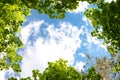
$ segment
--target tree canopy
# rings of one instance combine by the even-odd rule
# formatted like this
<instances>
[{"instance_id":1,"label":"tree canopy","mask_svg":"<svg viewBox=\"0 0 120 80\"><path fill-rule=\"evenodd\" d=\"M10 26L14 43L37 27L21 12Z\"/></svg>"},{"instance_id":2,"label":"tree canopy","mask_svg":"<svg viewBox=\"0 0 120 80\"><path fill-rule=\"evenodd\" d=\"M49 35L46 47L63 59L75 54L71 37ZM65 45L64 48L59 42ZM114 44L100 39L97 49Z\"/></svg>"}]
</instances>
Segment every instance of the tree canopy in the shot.
<instances>
[{"instance_id":1,"label":"tree canopy","mask_svg":"<svg viewBox=\"0 0 120 80\"><path fill-rule=\"evenodd\" d=\"M22 47L22 43L18 36L16 35L18 35L20 31L20 27L25 20L25 17L30 15L30 11L31 9L35 9L39 11L40 14L47 14L52 18L64 18L65 14L68 9L71 10L75 9L78 5L78 0L69 0L69 2L67 1L59 0L33 0L35 1L29 0L1 0L0 3L0 56L1 54L0 61L0 70L7 69L11 67L14 70L18 72L20 72L21 71L18 63L22 60L22 57L19 55L17 53L18 48L20 48Z\"/></svg>"},{"instance_id":2,"label":"tree canopy","mask_svg":"<svg viewBox=\"0 0 120 80\"><path fill-rule=\"evenodd\" d=\"M107 50L109 51L112 56L114 63L113 62L111 66L110 64L110 69L115 73L119 73L120 71L120 57L119 53L120 49L120 22L119 24L120 18L120 2L119 0L113 1L109 3L104 0L33 0L0 0L0 70L12 68L14 71L18 72L22 71L21 70L19 63L22 59L22 57L21 56L17 54L17 50L22 47L23 44L18 36L20 32L20 27L25 20L26 22L26 16L29 16L32 9L38 10L40 14L46 14L51 18L57 18L62 19L64 18L67 11L70 10L72 11L78 7L80 1L86 1L91 4L93 4L97 6L97 8L91 8L87 9L84 13L89 20L90 20L92 25L93 25L94 29L91 33L93 37L97 37L99 39L103 39L103 44L107 46ZM71 79L79 80L83 79L84 80L87 78L87 79L91 79L98 80L101 78L99 74L95 71L95 69L99 71L98 72L102 73L99 69L100 67L99 64L107 66L109 64L105 64L103 63L107 61L97 60L96 61L96 66L99 66L97 69L93 67L92 66L89 70L88 68L88 74L85 73L83 76L83 74L76 71L73 67L69 66L66 64L67 62L60 59L61 60L51 63L53 62L48 63L49 66L45 70L43 73L41 73L37 70L33 70L33 78L36 80L36 78L39 78L43 80L56 80L57 77L60 80L64 80L62 79L69 80L73 80ZM27 78L21 78L21 80L30 80L31 78L29 77ZM15 80L15 78L11 78L10 80Z\"/></svg>"},{"instance_id":3,"label":"tree canopy","mask_svg":"<svg viewBox=\"0 0 120 80\"><path fill-rule=\"evenodd\" d=\"M114 57L115 59L112 61L116 63L111 63L114 65L110 65L114 67L112 68L115 72L119 73L120 71L119 57L120 55L119 56L120 46L120 34L119 36L120 30L120 22L119 24L120 18L119 19L120 15L120 8L119 10L120 5L120 1L118 0L110 2L111 3L104 2L104 0L99 0L94 4L97 5L97 8L90 8L84 13L89 20L90 20L92 25L93 25L94 29L91 33L93 37L97 37L99 39L103 39L103 44L107 46L107 49L110 53L113 59ZM116 62L115 58L116 59L118 60Z\"/></svg>"},{"instance_id":4,"label":"tree canopy","mask_svg":"<svg viewBox=\"0 0 120 80\"><path fill-rule=\"evenodd\" d=\"M97 8L93 8L89 9L86 11L85 12L86 17L91 20L92 26L93 24L94 29L91 34L93 35L91 36L96 36L97 38L105 40L104 41L103 45L104 43L107 47L108 51L112 54L118 53L118 52L120 49L120 34L119 36L120 30L120 22L119 24L120 18L119 19L120 15L120 8L119 10L120 5L120 1L118 0L115 1L117 2L112 1L111 3L104 2L104 0L100 0L99 2L96 2Z\"/></svg>"},{"instance_id":5,"label":"tree canopy","mask_svg":"<svg viewBox=\"0 0 120 80\"><path fill-rule=\"evenodd\" d=\"M20 69L18 63L18 62L22 60L22 57L20 55L16 54L18 49L18 48L22 47L22 43L18 36L17 35L20 29L19 26L22 25L22 22L25 21L25 16L27 16L29 12L29 10L26 6L19 4L21 3L13 4L5 3L1 1L0 2L0 10L1 8L0 13L0 57L1 55L0 60L0 68L1 70L5 68L5 69L9 69L7 68L11 67L16 71L20 71Z\"/></svg>"},{"instance_id":6,"label":"tree canopy","mask_svg":"<svg viewBox=\"0 0 120 80\"><path fill-rule=\"evenodd\" d=\"M71 0L67 1L59 0L33 0L35 1L29 0L1 0L0 3L0 27L0 46L0 70L12 68L16 71L19 72L21 71L18 63L22 60L22 57L19 55L17 53L18 48L21 48L23 44L17 35L18 35L20 31L20 27L25 20L26 20L25 17L30 15L30 10L34 9L38 10L40 14L46 14L52 18L60 18L60 19L65 17L66 12L69 10L74 10L78 5L80 0Z\"/></svg>"},{"instance_id":7,"label":"tree canopy","mask_svg":"<svg viewBox=\"0 0 120 80\"><path fill-rule=\"evenodd\" d=\"M53 62L48 62L48 67L42 72L44 73L40 73L39 70L33 70L32 73L32 78L29 77L25 78L20 78L20 80L92 80L90 79L95 80L99 80L103 78L96 72L96 71L94 67L92 67L88 69L88 73L81 73L77 71L74 67L68 65L67 63L68 62L62 59L57 60L59 61ZM17 80L16 78L12 77L10 78L8 79L10 80Z\"/></svg>"}]
</instances>

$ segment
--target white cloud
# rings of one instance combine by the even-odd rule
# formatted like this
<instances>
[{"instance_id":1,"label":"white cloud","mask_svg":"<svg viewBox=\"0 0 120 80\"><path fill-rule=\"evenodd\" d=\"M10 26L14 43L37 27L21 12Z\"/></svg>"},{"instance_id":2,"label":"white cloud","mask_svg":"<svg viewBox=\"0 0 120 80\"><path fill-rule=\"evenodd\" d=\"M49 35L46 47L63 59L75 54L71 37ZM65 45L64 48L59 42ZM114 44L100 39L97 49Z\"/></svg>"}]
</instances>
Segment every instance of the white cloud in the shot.
<instances>
[{"instance_id":1,"label":"white cloud","mask_svg":"<svg viewBox=\"0 0 120 80\"><path fill-rule=\"evenodd\" d=\"M83 16L82 20L84 21L86 26L92 26L91 21L85 16Z\"/></svg>"},{"instance_id":2,"label":"white cloud","mask_svg":"<svg viewBox=\"0 0 120 80\"><path fill-rule=\"evenodd\" d=\"M107 48L104 44L103 46L103 41L96 38L97 37L92 37L90 33L87 32L86 35L87 33L87 43L88 41L89 45L94 44L98 46L98 50L99 48L103 48L106 52L107 50Z\"/></svg>"},{"instance_id":3,"label":"white cloud","mask_svg":"<svg viewBox=\"0 0 120 80\"><path fill-rule=\"evenodd\" d=\"M103 48L106 52L107 50L107 49L106 45L103 45L103 40L97 39L97 38L92 36L91 33L91 32L93 29L91 22L88 18L87 20L87 17L83 16L82 20L85 22L84 31L84 35L85 33L87 40L86 38L87 41L81 45L88 47L87 48L87 49L91 49L93 46L91 45L94 45L92 44L97 45L98 49L101 48ZM89 27L89 28L88 29L88 27Z\"/></svg>"},{"instance_id":4,"label":"white cloud","mask_svg":"<svg viewBox=\"0 0 120 80\"><path fill-rule=\"evenodd\" d=\"M80 0L79 5L80 6L76 7L78 8L73 11L69 11L71 14L72 12L75 13L84 12L88 7L89 3L85 2L87 1L81 2Z\"/></svg>"},{"instance_id":5,"label":"white cloud","mask_svg":"<svg viewBox=\"0 0 120 80\"><path fill-rule=\"evenodd\" d=\"M43 39L43 37L41 37L37 38L35 42L34 41L33 45L29 44L30 42L31 44L31 41L27 41L27 45L25 41L24 44L26 45L24 51L20 53L24 53L22 63L23 61L22 67L21 65L22 71L21 76L24 77L28 77L26 76L31 75L31 71L34 69L38 69L42 72L47 66L47 64L48 62L58 60L60 58L64 58L62 59L68 60L69 64L73 64L74 60L74 58L73 56L78 48L80 48L81 42L81 41L79 37L82 32L82 28L80 29L79 29L75 26L71 25L71 24L66 22L62 23L60 23L58 24L59 28L55 28L55 26L53 25L49 25L47 23L43 22L44 24L48 25L48 27L46 30L48 33L49 38L47 39ZM30 28L34 25L32 24L40 23L41 25L41 21L37 22L33 22L33 23L26 26L27 27L22 28L23 30L23 32L21 32L21 36L22 36L21 38L23 41L25 36L25 40L29 40L27 38L31 35L30 32L32 28ZM26 33L28 34L29 32L29 35L23 36L26 34L24 33L26 29L30 30ZM37 31L34 31L34 33L35 35ZM81 67L79 68L82 68L82 64ZM34 26L35 28L37 27L35 26Z\"/></svg>"},{"instance_id":6,"label":"white cloud","mask_svg":"<svg viewBox=\"0 0 120 80\"><path fill-rule=\"evenodd\" d=\"M84 69L85 63L80 61L81 62L77 62L75 66L75 68L79 71L84 70L83 67Z\"/></svg>"},{"instance_id":7,"label":"white cloud","mask_svg":"<svg viewBox=\"0 0 120 80\"><path fill-rule=\"evenodd\" d=\"M1 70L3 71L0 71L0 80L5 80L5 70Z\"/></svg>"},{"instance_id":8,"label":"white cloud","mask_svg":"<svg viewBox=\"0 0 120 80\"><path fill-rule=\"evenodd\" d=\"M86 57L85 53L79 53L80 56L85 58Z\"/></svg>"},{"instance_id":9,"label":"white cloud","mask_svg":"<svg viewBox=\"0 0 120 80\"><path fill-rule=\"evenodd\" d=\"M11 68L8 70L6 70L5 75L5 77L6 79L11 77L15 77L15 73L13 69ZM18 78L17 75L16 78Z\"/></svg>"},{"instance_id":10,"label":"white cloud","mask_svg":"<svg viewBox=\"0 0 120 80\"><path fill-rule=\"evenodd\" d=\"M44 21L42 19L41 21L33 22L32 22L28 25L27 26L23 26L22 30L21 31L21 39L23 43L23 44L27 44L28 40L28 38L33 32L37 32L35 33L36 35L39 31L39 27L40 29L39 25L40 27L43 22L44 24Z\"/></svg>"},{"instance_id":11,"label":"white cloud","mask_svg":"<svg viewBox=\"0 0 120 80\"><path fill-rule=\"evenodd\" d=\"M88 45L87 43L88 46L86 46L90 49L91 49L90 45L92 45L93 44L98 46L98 50L100 48L103 48L106 52L107 50L107 48L104 44L103 46L103 41L96 38L97 37L92 37L90 33L91 32L86 32L86 34Z\"/></svg>"},{"instance_id":12,"label":"white cloud","mask_svg":"<svg viewBox=\"0 0 120 80\"><path fill-rule=\"evenodd\" d=\"M91 43L95 44L99 44L100 42L96 37L92 37L88 32L87 37L87 41L89 44L93 44Z\"/></svg>"},{"instance_id":13,"label":"white cloud","mask_svg":"<svg viewBox=\"0 0 120 80\"><path fill-rule=\"evenodd\" d=\"M116 3L116 0L105 0L105 2L111 3L109 2L115 1Z\"/></svg>"}]
</instances>

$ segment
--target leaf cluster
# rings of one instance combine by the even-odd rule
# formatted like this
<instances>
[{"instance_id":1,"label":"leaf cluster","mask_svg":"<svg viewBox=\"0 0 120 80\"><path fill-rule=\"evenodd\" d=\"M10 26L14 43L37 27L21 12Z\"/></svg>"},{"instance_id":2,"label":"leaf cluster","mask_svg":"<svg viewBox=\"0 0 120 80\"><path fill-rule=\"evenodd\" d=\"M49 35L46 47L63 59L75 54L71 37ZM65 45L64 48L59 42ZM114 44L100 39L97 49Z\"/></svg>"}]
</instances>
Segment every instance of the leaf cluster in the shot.
<instances>
[{"instance_id":1,"label":"leaf cluster","mask_svg":"<svg viewBox=\"0 0 120 80\"><path fill-rule=\"evenodd\" d=\"M93 35L91 36L94 36L100 39L103 39L104 41L103 45L104 43L107 47L107 50L112 54L113 54L117 53L120 49L120 34L119 36L120 30L120 22L119 24L120 18L119 19L120 15L120 8L119 10L120 5L120 1L118 0L116 2L112 1L111 3L105 3L104 0L99 0L96 2L96 6L97 4L98 8L93 8L89 9L84 13L88 19L90 19L92 24L94 28L94 29L91 34Z\"/></svg>"},{"instance_id":2,"label":"leaf cluster","mask_svg":"<svg viewBox=\"0 0 120 80\"><path fill-rule=\"evenodd\" d=\"M59 61L54 62L50 62L48 63L48 67L42 72L44 73L40 73L39 70L33 70L32 72L33 74L31 79L30 77L24 78L19 79L21 80L100 80L101 78L101 77L96 71L94 67L92 67L88 69L88 73L81 73L77 71L74 67L68 65L67 63L68 62L62 59L57 60ZM17 80L16 78L12 77L10 78L8 79L10 80Z\"/></svg>"}]
</instances>

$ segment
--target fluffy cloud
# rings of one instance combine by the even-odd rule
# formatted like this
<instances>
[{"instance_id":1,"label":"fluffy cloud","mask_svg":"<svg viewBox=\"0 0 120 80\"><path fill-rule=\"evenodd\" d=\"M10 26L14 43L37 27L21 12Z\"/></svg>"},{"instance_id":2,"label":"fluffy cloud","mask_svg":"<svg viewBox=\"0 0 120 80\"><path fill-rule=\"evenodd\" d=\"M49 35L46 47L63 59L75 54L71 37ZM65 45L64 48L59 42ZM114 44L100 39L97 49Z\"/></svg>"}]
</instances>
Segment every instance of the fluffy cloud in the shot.
<instances>
[{"instance_id":1,"label":"fluffy cloud","mask_svg":"<svg viewBox=\"0 0 120 80\"><path fill-rule=\"evenodd\" d=\"M58 28L55 27L55 25L49 24L51 25L49 25L43 21L37 21L39 22L34 22L29 24L26 26L22 28L21 36L21 40L23 41L25 45L24 50L19 53L24 53L23 55L22 66L21 64L22 71L21 76L24 77L28 77L26 76L31 75L31 71L34 69L38 69L42 72L47 66L47 64L48 62L58 60L60 58L64 58L62 59L68 60L69 64L72 65L74 61L74 56L73 56L78 48L80 48L81 42L80 38L79 37L83 30L82 29L79 29L75 26L71 25L71 24L66 22L62 23L59 23L57 26ZM31 35L30 31L31 32L32 31L34 32L31 34L34 34L38 35L40 33L37 33L40 28L33 31L33 26L35 28L39 28L35 26L37 26L41 27L41 24L48 26L44 31L46 31L48 33L47 37L48 35L47 39L44 39L44 38L40 36L32 43L32 38L31 41L28 39ZM82 69L82 64L80 68Z\"/></svg>"},{"instance_id":2,"label":"fluffy cloud","mask_svg":"<svg viewBox=\"0 0 120 80\"><path fill-rule=\"evenodd\" d=\"M92 26L91 21L85 16L83 16L82 20L84 21L86 26Z\"/></svg>"},{"instance_id":3,"label":"fluffy cloud","mask_svg":"<svg viewBox=\"0 0 120 80\"><path fill-rule=\"evenodd\" d=\"M3 71L0 71L0 78L1 80L5 80L5 70L1 70Z\"/></svg>"},{"instance_id":4,"label":"fluffy cloud","mask_svg":"<svg viewBox=\"0 0 120 80\"><path fill-rule=\"evenodd\" d=\"M85 58L86 57L85 53L79 53L79 56Z\"/></svg>"},{"instance_id":5,"label":"fluffy cloud","mask_svg":"<svg viewBox=\"0 0 120 80\"><path fill-rule=\"evenodd\" d=\"M72 12L75 13L84 12L88 7L89 3L85 2L87 1L81 2L80 0L79 5L77 8L76 10L75 8L75 10L71 12L71 11L69 11L69 12L73 13Z\"/></svg>"},{"instance_id":6,"label":"fluffy cloud","mask_svg":"<svg viewBox=\"0 0 120 80\"><path fill-rule=\"evenodd\" d=\"M107 51L107 47L104 45L103 44L103 40L100 40L95 37L92 37L90 33L91 32L86 32L87 41L89 44L90 45L95 44L93 45L97 45L98 49L101 48L102 48L106 51Z\"/></svg>"},{"instance_id":7,"label":"fluffy cloud","mask_svg":"<svg viewBox=\"0 0 120 80\"><path fill-rule=\"evenodd\" d=\"M80 61L81 62L77 62L75 66L75 68L79 71L84 70L85 63Z\"/></svg>"},{"instance_id":8,"label":"fluffy cloud","mask_svg":"<svg viewBox=\"0 0 120 80\"><path fill-rule=\"evenodd\" d=\"M105 0L105 2L111 3L109 2L115 1L116 3L116 0Z\"/></svg>"},{"instance_id":9,"label":"fluffy cloud","mask_svg":"<svg viewBox=\"0 0 120 80\"><path fill-rule=\"evenodd\" d=\"M39 29L42 23L44 23L44 21L42 19L41 21L33 22L32 22L28 25L27 26L23 26L23 29L21 31L21 39L24 45L27 44L28 39L30 35L34 32L35 32L35 34L39 33Z\"/></svg>"},{"instance_id":10,"label":"fluffy cloud","mask_svg":"<svg viewBox=\"0 0 120 80\"><path fill-rule=\"evenodd\" d=\"M92 37L91 32L93 29L90 19L89 21L84 15L82 19L85 23L84 29L84 33L86 36L86 41L87 39L86 43L82 44L84 45L90 49L92 48L90 46L94 45L93 44L97 46L99 48L103 48L106 52L107 50L106 46L102 44L103 42L104 41L96 38L97 37ZM88 27L88 28L87 29L87 27Z\"/></svg>"}]
</instances>

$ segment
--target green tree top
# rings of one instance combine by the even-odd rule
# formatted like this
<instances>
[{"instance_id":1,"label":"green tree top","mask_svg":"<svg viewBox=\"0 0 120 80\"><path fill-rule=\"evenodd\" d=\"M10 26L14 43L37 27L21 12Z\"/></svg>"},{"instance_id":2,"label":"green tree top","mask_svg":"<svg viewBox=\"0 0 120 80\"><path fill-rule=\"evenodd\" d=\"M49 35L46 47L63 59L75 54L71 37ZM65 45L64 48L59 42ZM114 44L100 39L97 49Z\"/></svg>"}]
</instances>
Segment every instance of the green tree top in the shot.
<instances>
[{"instance_id":1,"label":"green tree top","mask_svg":"<svg viewBox=\"0 0 120 80\"><path fill-rule=\"evenodd\" d=\"M67 65L67 61L63 60L64 59L60 59L54 62L50 62L48 63L48 67L42 72L44 73L40 73L39 70L33 70L32 73L32 78L28 77L26 78L22 78L19 80L100 80L101 78L101 77L96 71L94 67L92 67L88 69L88 73L81 73L77 71L74 67ZM12 77L7 80L17 80L16 78Z\"/></svg>"},{"instance_id":2,"label":"green tree top","mask_svg":"<svg viewBox=\"0 0 120 80\"><path fill-rule=\"evenodd\" d=\"M47 14L52 18L64 18L65 14L67 10L71 10L75 9L78 5L78 0L71 0L67 1L61 0L29 0L0 0L0 56L3 56L1 57L0 58L0 70L7 69L11 67L14 70L18 72L22 71L21 70L19 66L18 62L22 60L22 57L20 55L16 54L18 49L22 47L22 43L18 36L17 35L20 31L20 27L25 20L26 20L25 17L29 15L30 15L30 11L31 9L35 9L39 11L40 14Z\"/></svg>"},{"instance_id":3,"label":"green tree top","mask_svg":"<svg viewBox=\"0 0 120 80\"><path fill-rule=\"evenodd\" d=\"M90 19L92 24L94 27L94 29L91 34L93 35L91 36L95 36L100 39L104 39L104 43L107 47L108 50L112 55L116 53L120 50L120 22L119 24L120 18L120 1L118 0L115 1L117 2L112 1L111 3L107 3L107 1L105 4L104 0L98 0L96 3L96 6L97 4L98 8L93 8L89 9L85 12L85 16L86 15L88 19Z\"/></svg>"}]
</instances>

